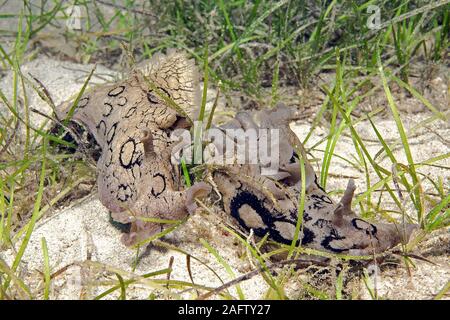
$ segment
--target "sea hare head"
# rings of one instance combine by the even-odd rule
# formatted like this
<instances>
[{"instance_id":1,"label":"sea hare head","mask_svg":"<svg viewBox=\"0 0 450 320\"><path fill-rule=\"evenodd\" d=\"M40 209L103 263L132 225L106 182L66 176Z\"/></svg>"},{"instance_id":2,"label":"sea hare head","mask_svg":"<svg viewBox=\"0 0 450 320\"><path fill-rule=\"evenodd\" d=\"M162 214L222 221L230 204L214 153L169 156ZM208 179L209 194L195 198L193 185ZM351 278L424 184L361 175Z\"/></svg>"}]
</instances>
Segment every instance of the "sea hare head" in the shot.
<instances>
[{"instance_id":1,"label":"sea hare head","mask_svg":"<svg viewBox=\"0 0 450 320\"><path fill-rule=\"evenodd\" d=\"M379 253L387 250L401 243L407 243L412 233L418 226L414 224L407 224L403 225L399 224L375 223L371 223L358 217L351 209L351 203L355 189L356 189L353 180L350 180L346 190L341 200L334 211L333 221L333 227L337 236L327 244L335 251L343 249L352 255L370 255L374 253Z\"/></svg>"}]
</instances>

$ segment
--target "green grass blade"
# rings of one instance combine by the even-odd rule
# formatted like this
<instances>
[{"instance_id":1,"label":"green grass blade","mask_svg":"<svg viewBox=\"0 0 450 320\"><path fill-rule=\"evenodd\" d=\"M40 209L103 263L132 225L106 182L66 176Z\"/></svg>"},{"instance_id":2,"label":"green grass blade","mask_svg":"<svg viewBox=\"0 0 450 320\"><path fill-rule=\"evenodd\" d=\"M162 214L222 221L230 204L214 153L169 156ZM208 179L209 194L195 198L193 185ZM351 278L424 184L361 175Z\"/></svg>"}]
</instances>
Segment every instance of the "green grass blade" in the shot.
<instances>
[{"instance_id":1,"label":"green grass blade","mask_svg":"<svg viewBox=\"0 0 450 320\"><path fill-rule=\"evenodd\" d=\"M44 300L48 300L49 298L50 284L51 279L49 262L48 249L46 239L42 236L41 242L41 246L43 254L43 262L44 268L43 272L44 278Z\"/></svg>"},{"instance_id":2,"label":"green grass blade","mask_svg":"<svg viewBox=\"0 0 450 320\"><path fill-rule=\"evenodd\" d=\"M404 128L397 108L393 98L390 91L381 61L380 53L378 49L377 54L378 70L382 81L388 103L399 133L402 142L409 167L409 172L411 176L413 184L418 186L414 192L415 196L414 203L416 207L418 216L418 220L423 226L423 203L422 190L419 179L418 179L415 166L412 155Z\"/></svg>"},{"instance_id":3,"label":"green grass blade","mask_svg":"<svg viewBox=\"0 0 450 320\"><path fill-rule=\"evenodd\" d=\"M40 176L39 183L39 188L37 194L31 219L28 225L27 231L16 255L11 268L12 272L16 271L20 263L24 253L30 240L40 209L44 188L44 183L46 175L46 161L47 163L46 155L46 151L47 141L45 138L43 142L42 157L42 163ZM4 285L4 291L6 291L9 285L9 278Z\"/></svg>"},{"instance_id":4,"label":"green grass blade","mask_svg":"<svg viewBox=\"0 0 450 320\"><path fill-rule=\"evenodd\" d=\"M234 279L236 276L231 267L223 258L217 251L217 250L210 245L206 240L201 238L200 242L216 259L225 269L229 275L231 279ZM239 284L236 285L236 290L238 294L240 300L245 300L245 297L241 288Z\"/></svg>"}]
</instances>

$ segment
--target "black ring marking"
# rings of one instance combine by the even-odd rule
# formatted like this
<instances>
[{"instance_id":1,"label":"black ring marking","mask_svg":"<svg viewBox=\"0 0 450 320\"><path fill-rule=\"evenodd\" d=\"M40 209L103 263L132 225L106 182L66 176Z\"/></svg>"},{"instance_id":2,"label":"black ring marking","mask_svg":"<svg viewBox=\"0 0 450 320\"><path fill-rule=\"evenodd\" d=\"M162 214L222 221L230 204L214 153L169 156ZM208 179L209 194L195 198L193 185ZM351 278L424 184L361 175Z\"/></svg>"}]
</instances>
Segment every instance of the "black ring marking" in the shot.
<instances>
[{"instance_id":1,"label":"black ring marking","mask_svg":"<svg viewBox=\"0 0 450 320\"><path fill-rule=\"evenodd\" d=\"M249 205L255 212L259 214L262 219L264 223L268 228L254 228L254 231L257 236L262 237L268 232L270 232L270 226L274 227L273 223L270 218L268 219L267 218L270 214L267 209L263 206L257 197L253 194L247 191L240 191L236 196L231 199L230 204L230 213L238 222L242 226L248 231L251 229L246 225L245 221L241 217L239 211L241 207L245 204ZM269 224L265 221L269 219ZM243 187L241 185L239 188Z\"/></svg>"},{"instance_id":2,"label":"black ring marking","mask_svg":"<svg viewBox=\"0 0 450 320\"><path fill-rule=\"evenodd\" d=\"M87 96L88 97L84 97L79 100L78 103L77 107L79 108L83 108L86 107L89 101L89 97Z\"/></svg>"},{"instance_id":3,"label":"black ring marking","mask_svg":"<svg viewBox=\"0 0 450 320\"><path fill-rule=\"evenodd\" d=\"M113 97L115 97L119 95L124 92L125 88L126 87L122 85L120 86L119 86L110 90L108 93L108 96Z\"/></svg>"},{"instance_id":4,"label":"black ring marking","mask_svg":"<svg viewBox=\"0 0 450 320\"><path fill-rule=\"evenodd\" d=\"M336 253L342 253L342 252L350 250L352 248L343 248L345 249L340 248L336 248L332 247L332 241L337 240L342 240L346 238L344 237L339 235L339 234L336 229L332 228L330 235L326 236L321 243L321 244L324 248Z\"/></svg>"},{"instance_id":5,"label":"black ring marking","mask_svg":"<svg viewBox=\"0 0 450 320\"><path fill-rule=\"evenodd\" d=\"M316 174L315 177L314 181L317 187L324 192L326 192L324 188L318 183L318 178Z\"/></svg>"},{"instance_id":6,"label":"black ring marking","mask_svg":"<svg viewBox=\"0 0 450 320\"><path fill-rule=\"evenodd\" d=\"M119 106L123 106L127 104L127 98L125 96L121 96L120 98L119 96L119 102L116 104Z\"/></svg>"},{"instance_id":7,"label":"black ring marking","mask_svg":"<svg viewBox=\"0 0 450 320\"><path fill-rule=\"evenodd\" d=\"M96 128L100 134L100 128L102 127L102 123L104 127L103 134L104 135L106 135L106 128L107 130L106 124L104 120L99 120L101 121L97 124Z\"/></svg>"},{"instance_id":8,"label":"black ring marking","mask_svg":"<svg viewBox=\"0 0 450 320\"><path fill-rule=\"evenodd\" d=\"M163 183L163 186L161 190L159 192L155 192L155 190L153 186L150 193L156 198L161 195L161 194L165 192L166 188L166 179L164 175L160 173L157 173L153 175L153 178L160 177Z\"/></svg>"},{"instance_id":9,"label":"black ring marking","mask_svg":"<svg viewBox=\"0 0 450 320\"><path fill-rule=\"evenodd\" d=\"M331 199L328 196L324 195L318 195L312 194L311 197L313 201L313 203L312 205L314 209L321 209L325 207L326 205L327 204L331 204L333 203ZM324 204L325 202L326 204Z\"/></svg>"},{"instance_id":10,"label":"black ring marking","mask_svg":"<svg viewBox=\"0 0 450 320\"><path fill-rule=\"evenodd\" d=\"M327 227L332 227L332 222L329 220L324 219L320 218L313 223L313 226L315 226L322 229L322 228Z\"/></svg>"},{"instance_id":11,"label":"black ring marking","mask_svg":"<svg viewBox=\"0 0 450 320\"><path fill-rule=\"evenodd\" d=\"M246 204L250 206L261 218L266 228L253 228L255 234L259 237L264 237L266 233L269 233L271 238L277 242L285 244L291 244L293 239L288 239L282 236L276 228L275 222L284 222L296 226L296 221L292 221L283 216L283 214L274 209L272 214L263 204L261 200L259 200L257 196L246 190L241 190L236 196L231 199L230 204L230 213L238 222L238 223L248 231L251 230L240 216L239 209ZM304 236L301 242L309 243L312 242L315 236L313 232L307 228L304 228ZM300 242L298 239L296 245L298 246Z\"/></svg>"},{"instance_id":12,"label":"black ring marking","mask_svg":"<svg viewBox=\"0 0 450 320\"><path fill-rule=\"evenodd\" d=\"M147 98L150 103L155 104L159 103L158 99L157 98L153 93L153 90L149 90L147 93Z\"/></svg>"},{"instance_id":13,"label":"black ring marking","mask_svg":"<svg viewBox=\"0 0 450 320\"><path fill-rule=\"evenodd\" d=\"M289 161L289 163L295 163L299 158L298 154L294 151L296 150L294 150L291 157Z\"/></svg>"},{"instance_id":14,"label":"black ring marking","mask_svg":"<svg viewBox=\"0 0 450 320\"><path fill-rule=\"evenodd\" d=\"M352 225L357 229L360 230L364 230L368 236L369 235L375 236L377 233L377 228L375 225L371 224L368 222L359 218L355 218L351 220ZM359 227L357 224L358 221L362 221L365 224L371 227L370 231L369 228Z\"/></svg>"},{"instance_id":15,"label":"black ring marking","mask_svg":"<svg viewBox=\"0 0 450 320\"><path fill-rule=\"evenodd\" d=\"M322 202L324 202L328 204L332 204L333 203L331 199L326 195L320 195L312 194L311 197L317 201Z\"/></svg>"},{"instance_id":16,"label":"black ring marking","mask_svg":"<svg viewBox=\"0 0 450 320\"><path fill-rule=\"evenodd\" d=\"M303 216L303 222L307 222L313 219L306 211L304 211Z\"/></svg>"},{"instance_id":17,"label":"black ring marking","mask_svg":"<svg viewBox=\"0 0 450 320\"><path fill-rule=\"evenodd\" d=\"M302 245L306 245L313 242L315 237L314 231L313 233L309 228L305 227L303 227L303 237L301 243ZM292 242L291 240L290 244Z\"/></svg>"},{"instance_id":18,"label":"black ring marking","mask_svg":"<svg viewBox=\"0 0 450 320\"><path fill-rule=\"evenodd\" d=\"M105 159L105 166L108 167L111 165L113 158L113 153L112 148L109 148L108 151L109 157L106 161Z\"/></svg>"},{"instance_id":19,"label":"black ring marking","mask_svg":"<svg viewBox=\"0 0 450 320\"><path fill-rule=\"evenodd\" d=\"M137 110L137 107L133 107L129 109L125 115L124 118L129 118L135 114Z\"/></svg>"},{"instance_id":20,"label":"black ring marking","mask_svg":"<svg viewBox=\"0 0 450 320\"><path fill-rule=\"evenodd\" d=\"M119 157L120 163L125 169L129 169L133 167L136 164L140 165L141 164L142 156L142 152L140 151L136 151L137 144L135 140L136 139L130 138L121 146ZM128 159L124 159L124 152L125 152L124 148L126 148L131 144L132 148L131 155Z\"/></svg>"},{"instance_id":21,"label":"black ring marking","mask_svg":"<svg viewBox=\"0 0 450 320\"><path fill-rule=\"evenodd\" d=\"M122 202L126 202L132 196L132 192L130 186L128 186L130 185L120 184L118 188L117 197L118 200ZM123 191L122 193L121 195L121 191Z\"/></svg>"},{"instance_id":22,"label":"black ring marking","mask_svg":"<svg viewBox=\"0 0 450 320\"><path fill-rule=\"evenodd\" d=\"M107 117L112 113L113 109L113 108L112 104L106 102L105 104L104 102L104 106L109 107L109 108L108 112L103 113L102 115L103 117Z\"/></svg>"},{"instance_id":23,"label":"black ring marking","mask_svg":"<svg viewBox=\"0 0 450 320\"><path fill-rule=\"evenodd\" d=\"M114 138L115 136L116 130L118 123L119 122L117 122L112 125L112 127L108 130L107 137L107 143L110 144Z\"/></svg>"}]
</instances>

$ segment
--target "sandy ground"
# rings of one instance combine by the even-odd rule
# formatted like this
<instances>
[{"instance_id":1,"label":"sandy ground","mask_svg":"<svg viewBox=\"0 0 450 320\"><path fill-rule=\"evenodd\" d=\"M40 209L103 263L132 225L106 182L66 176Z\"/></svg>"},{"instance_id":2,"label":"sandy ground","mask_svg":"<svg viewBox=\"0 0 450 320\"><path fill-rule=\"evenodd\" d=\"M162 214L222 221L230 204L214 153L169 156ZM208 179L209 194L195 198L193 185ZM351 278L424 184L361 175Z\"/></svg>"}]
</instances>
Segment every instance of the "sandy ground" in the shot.
<instances>
[{"instance_id":1,"label":"sandy ground","mask_svg":"<svg viewBox=\"0 0 450 320\"><path fill-rule=\"evenodd\" d=\"M37 88L39 85L33 78L38 79L48 90L55 105L57 106L63 102L76 96L81 89L88 75L94 67L94 65L84 65L67 62L63 62L43 56L21 66L21 71L23 75L29 79ZM30 84L25 84L25 91L30 106L48 115L52 115L52 108L43 100L39 96ZM90 83L95 84L103 83L106 81L112 81L118 77L117 73L102 66L98 65ZM7 99L11 101L13 94L13 72L8 72L0 81L0 86ZM40 115L30 111L30 124L37 129L45 119ZM20 81L18 81L18 96L23 97L23 90ZM9 116L9 111L2 105L0 112ZM20 116L24 117L23 103L19 105ZM24 126L20 126L21 130L25 130Z\"/></svg>"},{"instance_id":2,"label":"sandy ground","mask_svg":"<svg viewBox=\"0 0 450 320\"><path fill-rule=\"evenodd\" d=\"M120 244L120 232L110 224L107 211L94 194L66 208L54 212L38 222L20 266L21 278L32 287L32 292L42 292L42 279L43 259L40 239L45 238L48 244L51 270L57 273L52 281L51 298L58 299L91 298L111 287L111 281L118 281L113 272L120 272L125 279L166 268L173 257L171 278L191 283L187 266L185 254L171 250L164 250L152 247L140 255L139 262L133 272L136 253ZM191 259L192 278L195 283L211 287L215 287L251 270L252 264L242 246L229 234L223 230L217 215L200 211L163 240L194 256L204 263ZM383 270L375 279L379 297L390 299L430 299L439 292L450 279L449 248L449 230L442 230L429 236L426 241L417 248L417 254L427 254L426 258L435 264L415 259L416 267L408 272L403 263ZM51 93L56 103L62 102L77 92L92 66L80 65L40 57L22 67L24 74L30 73L41 80ZM449 151L450 123L435 122L426 129L420 129L410 140L414 160L418 162ZM327 190L344 189L349 177L355 177L359 193L365 189L363 174L335 156L332 162ZM155 282L141 281L140 285L132 286L127 291L128 299L147 298L152 291L159 298L195 298L195 290L183 292L178 296L167 296L167 291L163 286L154 292ZM260 275L240 284L247 299L262 299L268 287ZM390 143L398 139L395 123L389 116L377 116L374 120L381 133ZM308 274L307 270L298 270L287 285L289 297L301 297ZM356 155L351 137L343 136L336 146L336 153L350 159ZM230 275L220 263L200 244L199 239L206 239L233 269L234 275ZM448 187L450 177L449 171L438 167L422 167L422 171L435 181L440 176ZM407 130L432 115L428 112L402 115ZM357 278L352 286L356 298L371 298L361 280ZM50 108L29 90L30 105L46 113L50 112ZM303 138L308 134L311 125L307 120L291 125L295 132ZM363 121L355 128L366 139L376 138L368 123ZM328 134L324 127L319 127L308 143L308 148ZM8 96L11 92L11 74L0 80L0 87ZM0 257L10 264L14 256L14 249L9 249L0 253ZM378 143L368 141L369 151L373 156L381 147ZM113 72L98 65L97 72L110 77L117 75ZM396 151L399 161L406 163L400 144ZM37 115L31 122L37 126L43 118ZM312 155L321 160L322 154L318 151L313 151ZM424 190L431 190L430 182L424 181ZM449 167L450 161L446 159L438 164ZM382 207L388 208L393 205L386 201ZM206 268L204 264L210 266L217 274ZM231 288L230 293L237 297L236 291ZM370 181L377 181L372 172ZM109 297L118 297L119 291ZM4 107L0 105L0 112L5 112ZM322 144L316 148L322 149L326 146ZM412 208L406 208L408 213L412 213ZM381 164L389 163L386 158ZM165 275L156 278L166 279ZM15 244L16 251L20 243Z\"/></svg>"}]
</instances>

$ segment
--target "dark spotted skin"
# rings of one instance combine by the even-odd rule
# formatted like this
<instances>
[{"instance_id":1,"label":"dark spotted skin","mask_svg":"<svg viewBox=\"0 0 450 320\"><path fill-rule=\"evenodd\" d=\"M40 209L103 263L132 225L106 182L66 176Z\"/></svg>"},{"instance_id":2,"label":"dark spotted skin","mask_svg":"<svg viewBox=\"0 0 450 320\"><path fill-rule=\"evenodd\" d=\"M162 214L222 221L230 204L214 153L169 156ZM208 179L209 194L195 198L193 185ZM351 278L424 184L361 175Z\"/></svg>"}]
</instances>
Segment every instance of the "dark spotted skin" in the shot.
<instances>
[{"instance_id":1,"label":"dark spotted skin","mask_svg":"<svg viewBox=\"0 0 450 320\"><path fill-rule=\"evenodd\" d=\"M380 223L374 224L357 217L353 212L348 212L340 223L335 222L335 210L338 206L325 193L322 189L314 185L307 190L301 230L297 244L314 249L339 254L362 255L370 255L374 253L383 251L397 244L400 240L398 233L394 225ZM230 215L238 225L247 231L253 230L254 234L261 238L269 233L269 239L282 244L291 245L297 221L297 206L300 193L294 190L295 197L278 199L282 207L281 211L266 195L260 187L240 180L238 176L221 171L213 173L214 180L223 198L224 211ZM407 232L411 232L410 225Z\"/></svg>"},{"instance_id":2,"label":"dark spotted skin","mask_svg":"<svg viewBox=\"0 0 450 320\"><path fill-rule=\"evenodd\" d=\"M285 160L297 171L288 171L295 179L288 177L277 180L277 184L263 182L269 178L259 176L254 167L245 164L219 168L215 168L212 173L214 182L223 199L224 211L232 217L237 224L247 231L253 230L254 234L259 237L263 237L268 234L270 239L289 246L294 239L298 216L298 207L301 185L299 169L299 154L292 147L286 146L287 136L281 136L280 141L284 142L284 149L280 150L280 154L284 153ZM340 203L335 203L319 184L311 165L306 165L306 191L304 208L299 237L296 245L300 245L314 249L339 254L362 255L371 255L376 252L381 252L398 244L402 240L395 225L379 223L370 223L356 216L350 207L354 189L353 183L349 185ZM277 114L282 116L285 109L281 108L276 109L265 121L266 127L277 128L277 123L273 120ZM415 225L406 225L408 237ZM254 126L253 121L246 123L241 123L242 127ZM291 141L303 148L300 141L293 139ZM241 116L236 120L251 118L248 116ZM270 186L270 191L266 190L262 186ZM307 157L304 151L302 156ZM283 164L280 160L281 168Z\"/></svg>"},{"instance_id":3,"label":"dark spotted skin","mask_svg":"<svg viewBox=\"0 0 450 320\"><path fill-rule=\"evenodd\" d=\"M180 219L196 208L194 198L198 194L211 188L205 184L199 184L188 190L184 190L178 166L171 163L171 150L176 141L172 141L170 135L182 118L188 123L186 116L168 105L164 99L170 99L181 108L193 109L197 107L198 97L198 85L194 62L186 59L184 55L173 51L165 55L156 55L153 60L132 72L127 79L115 84L100 86L86 93L79 101L71 121L83 125L93 137L102 151L97 163L99 199L112 213L112 217L117 223L132 223L129 234L124 236L123 241L126 245L133 245L161 229L160 225L139 220L140 218ZM64 118L68 112L67 106L60 111L59 117ZM157 93L153 90L150 84L156 85Z\"/></svg>"},{"instance_id":4,"label":"dark spotted skin","mask_svg":"<svg viewBox=\"0 0 450 320\"><path fill-rule=\"evenodd\" d=\"M232 194L229 194L224 184L219 183L218 187L224 198L224 209L235 219L237 223L247 231L253 230L255 235L262 238L268 233L271 240L288 245L292 244L294 231L297 223L297 212L296 199L289 199L290 210L282 211L276 209L272 202L260 191L242 181L238 181L237 177L232 178L223 173L215 173L215 182L222 181L228 179L230 184L226 186L233 185L235 181L238 186ZM320 224L322 228L326 227L326 220L318 218L314 211L306 209L303 213L303 224L297 245L326 249L335 252L341 252L345 250L334 249L331 244L328 246L326 237L320 241L320 236L324 233L315 231L319 229L318 224ZM250 207L260 218L261 226L257 228L252 227L247 224L245 216L246 212L241 209L245 206ZM325 208L322 204L331 202L329 197L322 193L319 197L307 195L305 208L310 207L309 203L320 204L316 207Z\"/></svg>"}]
</instances>

